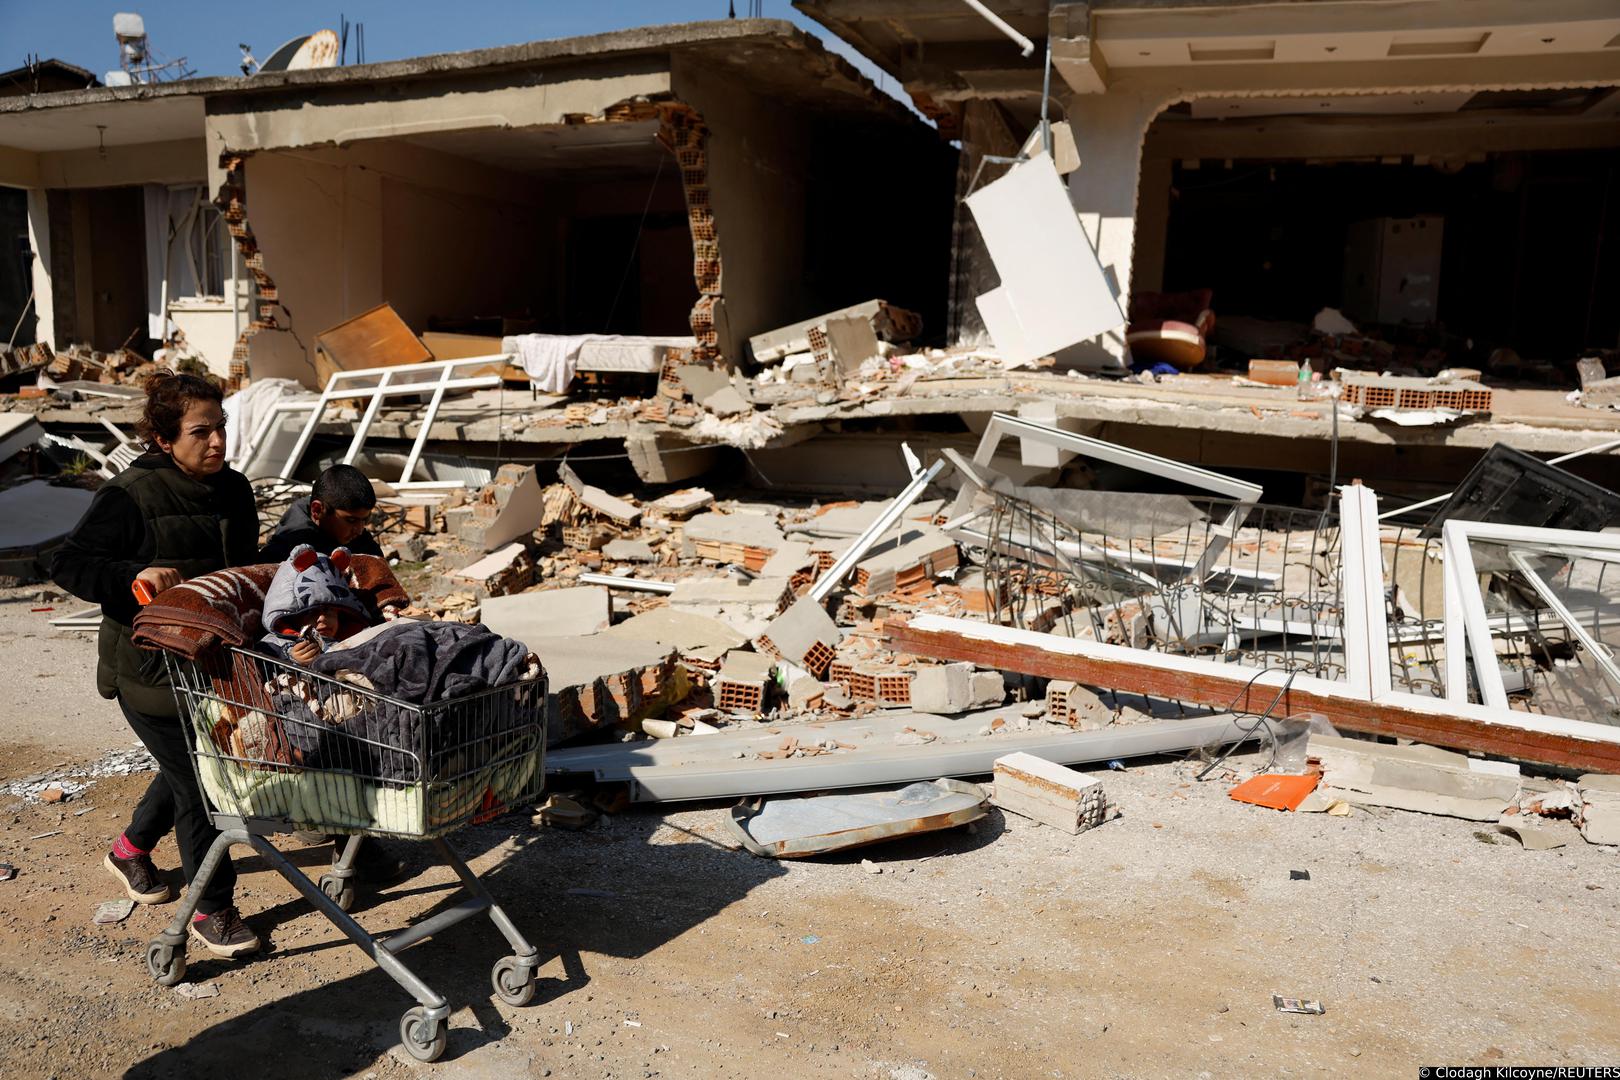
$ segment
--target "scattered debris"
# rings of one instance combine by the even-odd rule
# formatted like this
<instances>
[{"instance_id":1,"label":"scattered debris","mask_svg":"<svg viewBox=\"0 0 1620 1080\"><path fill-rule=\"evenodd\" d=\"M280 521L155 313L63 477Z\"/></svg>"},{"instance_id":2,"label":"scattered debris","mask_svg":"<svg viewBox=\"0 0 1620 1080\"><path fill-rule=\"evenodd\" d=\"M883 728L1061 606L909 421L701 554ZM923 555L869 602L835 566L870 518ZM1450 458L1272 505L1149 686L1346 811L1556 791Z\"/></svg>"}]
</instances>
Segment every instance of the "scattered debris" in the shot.
<instances>
[{"instance_id":1,"label":"scattered debris","mask_svg":"<svg viewBox=\"0 0 1620 1080\"><path fill-rule=\"evenodd\" d=\"M188 1000L197 1000L217 997L221 994L218 986L215 982L198 983L182 982L174 986L174 990L177 995Z\"/></svg>"},{"instance_id":2,"label":"scattered debris","mask_svg":"<svg viewBox=\"0 0 1620 1080\"><path fill-rule=\"evenodd\" d=\"M908 784L901 789L848 795L818 795L808 798L777 798L748 800L734 808L728 821L731 837L749 852L768 858L802 858L919 834L949 829L984 818L990 798L983 788L957 780L940 779Z\"/></svg>"},{"instance_id":3,"label":"scattered debris","mask_svg":"<svg viewBox=\"0 0 1620 1080\"><path fill-rule=\"evenodd\" d=\"M1309 739L1308 754L1322 766L1321 794L1328 799L1341 798L1353 803L1383 806L1496 823L1505 807L1518 801L1521 780L1517 764L1486 761L1423 745L1397 746L1314 733Z\"/></svg>"},{"instance_id":4,"label":"scattered debris","mask_svg":"<svg viewBox=\"0 0 1620 1080\"><path fill-rule=\"evenodd\" d=\"M134 901L126 898L103 901L96 909L92 919L95 925L111 925L121 922L131 914L135 906Z\"/></svg>"},{"instance_id":5,"label":"scattered debris","mask_svg":"<svg viewBox=\"0 0 1620 1080\"><path fill-rule=\"evenodd\" d=\"M1230 790L1229 797L1236 801L1274 809L1292 811L1298 809L1316 788L1322 775L1314 773L1307 775L1266 774L1256 776Z\"/></svg>"},{"instance_id":6,"label":"scattered debris","mask_svg":"<svg viewBox=\"0 0 1620 1080\"><path fill-rule=\"evenodd\" d=\"M1325 1015L1325 1009L1321 1002L1307 999L1287 998L1273 993L1273 1003L1276 1010L1281 1012L1311 1015Z\"/></svg>"},{"instance_id":7,"label":"scattered debris","mask_svg":"<svg viewBox=\"0 0 1620 1080\"><path fill-rule=\"evenodd\" d=\"M1052 763L1028 753L1018 752L998 759L994 764L994 805L1073 835L1103 824L1110 811L1101 780Z\"/></svg>"}]
</instances>

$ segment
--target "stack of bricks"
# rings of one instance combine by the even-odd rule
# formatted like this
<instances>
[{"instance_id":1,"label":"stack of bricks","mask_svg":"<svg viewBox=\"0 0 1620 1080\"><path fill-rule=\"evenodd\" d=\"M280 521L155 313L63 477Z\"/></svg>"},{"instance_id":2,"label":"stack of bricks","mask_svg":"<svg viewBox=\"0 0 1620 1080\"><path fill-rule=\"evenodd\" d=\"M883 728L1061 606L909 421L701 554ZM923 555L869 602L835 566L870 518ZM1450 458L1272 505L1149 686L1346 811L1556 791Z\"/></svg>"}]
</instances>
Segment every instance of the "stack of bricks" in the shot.
<instances>
[{"instance_id":1,"label":"stack of bricks","mask_svg":"<svg viewBox=\"0 0 1620 1080\"><path fill-rule=\"evenodd\" d=\"M214 201L220 210L230 235L234 240L254 283L258 304L257 314L243 331L234 346L230 370L233 384L240 385L248 378L248 340L263 329L280 329L275 311L279 303L279 293L274 282L264 269L263 256L246 218L245 157L227 152L221 155L220 162L225 178Z\"/></svg>"},{"instance_id":2,"label":"stack of bricks","mask_svg":"<svg viewBox=\"0 0 1620 1080\"><path fill-rule=\"evenodd\" d=\"M714 306L721 295L721 259L707 179L706 143L708 130L700 115L689 106L676 102L658 104L660 124L659 139L675 155L680 171L693 247L693 273L699 296L690 314L690 322L696 345L685 362L712 365L720 358Z\"/></svg>"},{"instance_id":3,"label":"stack of bricks","mask_svg":"<svg viewBox=\"0 0 1620 1080\"><path fill-rule=\"evenodd\" d=\"M1343 400L1348 404L1361 406L1369 410L1386 409L1416 409L1445 408L1468 412L1491 412L1492 390L1471 380L1435 381L1423 378L1376 375L1360 372L1343 372L1340 377Z\"/></svg>"},{"instance_id":4,"label":"stack of bricks","mask_svg":"<svg viewBox=\"0 0 1620 1080\"><path fill-rule=\"evenodd\" d=\"M53 358L51 347L43 342L34 345L20 346L9 349L0 348L0 375L8 375L32 371L50 364Z\"/></svg>"},{"instance_id":5,"label":"stack of bricks","mask_svg":"<svg viewBox=\"0 0 1620 1080\"><path fill-rule=\"evenodd\" d=\"M829 666L826 679L841 686L853 700L873 701L896 706L905 706L911 704L911 685L914 675L912 671L889 667L863 665L835 659Z\"/></svg>"},{"instance_id":6,"label":"stack of bricks","mask_svg":"<svg viewBox=\"0 0 1620 1080\"><path fill-rule=\"evenodd\" d=\"M600 727L612 726L642 711L646 705L660 697L675 677L675 662L672 656L660 663L642 667L634 667L581 685L552 688L554 707L548 720L548 739L560 741Z\"/></svg>"}]
</instances>

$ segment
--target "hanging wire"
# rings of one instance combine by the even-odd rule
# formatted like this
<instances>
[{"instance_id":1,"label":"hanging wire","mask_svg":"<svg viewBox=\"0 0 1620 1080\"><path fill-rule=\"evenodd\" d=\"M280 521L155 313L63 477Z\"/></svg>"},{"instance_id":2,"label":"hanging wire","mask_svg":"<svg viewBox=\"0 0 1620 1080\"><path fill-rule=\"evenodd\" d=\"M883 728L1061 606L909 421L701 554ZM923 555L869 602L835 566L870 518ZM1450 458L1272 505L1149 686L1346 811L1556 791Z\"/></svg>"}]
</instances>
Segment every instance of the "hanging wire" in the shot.
<instances>
[{"instance_id":1,"label":"hanging wire","mask_svg":"<svg viewBox=\"0 0 1620 1080\"><path fill-rule=\"evenodd\" d=\"M637 231L620 278L603 330L610 332L619 302L630 273L636 264L636 257L648 214L658 187L665 161L665 155L660 154L656 171L638 223Z\"/></svg>"}]
</instances>

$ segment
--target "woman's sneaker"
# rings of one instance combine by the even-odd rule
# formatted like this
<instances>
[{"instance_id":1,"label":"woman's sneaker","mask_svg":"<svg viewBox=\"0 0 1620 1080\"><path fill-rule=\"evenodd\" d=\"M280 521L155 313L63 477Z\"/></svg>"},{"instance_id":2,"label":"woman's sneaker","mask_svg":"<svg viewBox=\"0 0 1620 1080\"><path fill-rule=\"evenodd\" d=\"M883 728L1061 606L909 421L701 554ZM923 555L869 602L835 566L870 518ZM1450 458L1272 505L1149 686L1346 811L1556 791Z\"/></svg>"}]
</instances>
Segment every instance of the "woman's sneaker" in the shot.
<instances>
[{"instance_id":1,"label":"woman's sneaker","mask_svg":"<svg viewBox=\"0 0 1620 1080\"><path fill-rule=\"evenodd\" d=\"M109 852L104 859L104 865L124 890L129 898L139 904L148 905L166 902L172 898L172 892L168 884L161 879L149 856L144 853L124 860Z\"/></svg>"},{"instance_id":2,"label":"woman's sneaker","mask_svg":"<svg viewBox=\"0 0 1620 1080\"><path fill-rule=\"evenodd\" d=\"M232 906L206 916L192 919L189 929L190 935L200 942L213 956L229 959L259 951L261 944L260 939L242 920L236 908Z\"/></svg>"}]
</instances>

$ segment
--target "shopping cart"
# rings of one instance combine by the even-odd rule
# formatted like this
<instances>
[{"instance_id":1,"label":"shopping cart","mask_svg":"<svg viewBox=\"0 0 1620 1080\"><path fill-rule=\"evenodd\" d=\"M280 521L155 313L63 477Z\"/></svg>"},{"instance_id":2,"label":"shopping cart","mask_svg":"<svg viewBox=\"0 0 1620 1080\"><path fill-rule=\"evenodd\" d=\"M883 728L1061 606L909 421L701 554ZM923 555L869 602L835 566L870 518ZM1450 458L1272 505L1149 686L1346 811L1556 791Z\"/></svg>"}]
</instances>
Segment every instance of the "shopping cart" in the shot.
<instances>
[{"instance_id":1,"label":"shopping cart","mask_svg":"<svg viewBox=\"0 0 1620 1080\"><path fill-rule=\"evenodd\" d=\"M417 1060L432 1061L445 1049L450 1006L399 958L404 949L486 911L513 951L493 965L492 984L498 998L520 1006L534 999L539 956L445 838L457 828L536 800L542 787L547 687L544 675L422 706L380 695L360 676L329 677L244 649L230 648L198 661L164 653L200 785L212 807L212 822L220 830L169 926L147 947L147 968L158 984L175 985L186 973L186 931L199 896L233 845L249 845L418 1002L400 1021L403 1046ZM354 900L354 856L363 835L426 841L459 878L466 894L452 907L385 938L373 938L347 912ZM333 868L314 883L266 839L273 834L305 830L351 837Z\"/></svg>"}]
</instances>

